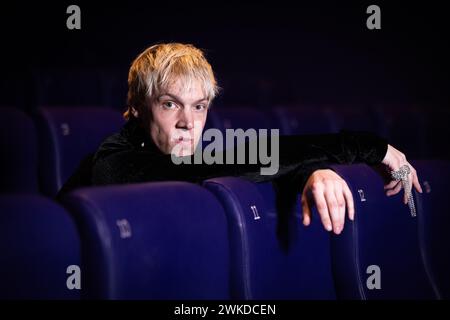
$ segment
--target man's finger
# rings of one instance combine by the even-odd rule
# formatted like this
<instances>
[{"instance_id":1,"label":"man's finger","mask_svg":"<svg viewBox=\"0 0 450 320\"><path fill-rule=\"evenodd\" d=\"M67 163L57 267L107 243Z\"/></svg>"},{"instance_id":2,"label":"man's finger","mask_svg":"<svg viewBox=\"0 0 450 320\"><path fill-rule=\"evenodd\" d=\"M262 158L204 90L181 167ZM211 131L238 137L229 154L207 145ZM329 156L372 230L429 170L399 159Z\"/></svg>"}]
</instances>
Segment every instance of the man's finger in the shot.
<instances>
[{"instance_id":1,"label":"man's finger","mask_svg":"<svg viewBox=\"0 0 450 320\"><path fill-rule=\"evenodd\" d=\"M301 199L302 211L303 224L306 226L309 226L311 221L311 212L310 208L306 194L303 194Z\"/></svg>"},{"instance_id":2,"label":"man's finger","mask_svg":"<svg viewBox=\"0 0 450 320\"><path fill-rule=\"evenodd\" d=\"M326 201L328 209L328 212L331 219L333 230L336 234L338 234L341 228L339 216L339 210L336 198L334 191L334 188L329 185L325 189L324 194Z\"/></svg>"},{"instance_id":3,"label":"man's finger","mask_svg":"<svg viewBox=\"0 0 450 320\"><path fill-rule=\"evenodd\" d=\"M353 197L351 191L348 186L347 183L344 182L343 192L347 206L347 208L349 219L353 221L354 219L355 214L354 203Z\"/></svg>"},{"instance_id":4,"label":"man's finger","mask_svg":"<svg viewBox=\"0 0 450 320\"><path fill-rule=\"evenodd\" d=\"M397 180L393 180L391 181L387 184L384 187L385 190L394 188L398 181Z\"/></svg>"},{"instance_id":5,"label":"man's finger","mask_svg":"<svg viewBox=\"0 0 450 320\"><path fill-rule=\"evenodd\" d=\"M342 186L340 182L337 182L335 186L335 195L337 203L339 216L338 219L338 228L337 233L339 233L343 230L345 223L345 199L343 193Z\"/></svg>"},{"instance_id":6,"label":"man's finger","mask_svg":"<svg viewBox=\"0 0 450 320\"><path fill-rule=\"evenodd\" d=\"M315 204L321 219L322 223L324 227L327 231L331 231L332 229L332 224L329 216L327 204L324 196L324 192L322 188L318 190L317 189L312 192L314 198Z\"/></svg>"},{"instance_id":7,"label":"man's finger","mask_svg":"<svg viewBox=\"0 0 450 320\"><path fill-rule=\"evenodd\" d=\"M401 189L402 187L402 183L399 181L397 181L397 183L395 187L395 188L392 189L387 191L386 194L388 196L394 195L398 193Z\"/></svg>"}]
</instances>

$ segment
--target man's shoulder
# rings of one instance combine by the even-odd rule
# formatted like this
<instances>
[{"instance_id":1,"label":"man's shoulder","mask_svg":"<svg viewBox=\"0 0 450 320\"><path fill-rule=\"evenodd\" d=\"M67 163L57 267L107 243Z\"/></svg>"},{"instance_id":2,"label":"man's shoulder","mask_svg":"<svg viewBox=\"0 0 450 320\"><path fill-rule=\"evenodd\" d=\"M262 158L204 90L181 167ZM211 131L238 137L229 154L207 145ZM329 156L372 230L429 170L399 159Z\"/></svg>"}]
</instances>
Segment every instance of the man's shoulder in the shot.
<instances>
[{"instance_id":1,"label":"man's shoulder","mask_svg":"<svg viewBox=\"0 0 450 320\"><path fill-rule=\"evenodd\" d=\"M104 159L113 154L121 152L130 151L133 149L133 145L129 142L123 134L119 133L115 133L106 138L100 145L94 155L93 161L95 162L101 159Z\"/></svg>"}]
</instances>

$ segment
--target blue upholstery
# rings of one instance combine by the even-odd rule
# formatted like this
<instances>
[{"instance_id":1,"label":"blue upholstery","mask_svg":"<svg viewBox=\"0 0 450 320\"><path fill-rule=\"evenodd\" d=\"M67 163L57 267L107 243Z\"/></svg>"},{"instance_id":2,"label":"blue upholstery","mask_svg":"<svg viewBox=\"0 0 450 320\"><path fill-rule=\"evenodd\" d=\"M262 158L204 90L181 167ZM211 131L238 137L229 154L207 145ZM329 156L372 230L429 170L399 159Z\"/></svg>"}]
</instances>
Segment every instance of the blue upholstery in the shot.
<instances>
[{"instance_id":1,"label":"blue upholstery","mask_svg":"<svg viewBox=\"0 0 450 320\"><path fill-rule=\"evenodd\" d=\"M0 110L1 117L0 118L0 147L2 151L0 159L0 192L17 193L38 193L37 143L35 126L30 118L20 110L12 108L2 107Z\"/></svg>"},{"instance_id":2,"label":"blue upholstery","mask_svg":"<svg viewBox=\"0 0 450 320\"><path fill-rule=\"evenodd\" d=\"M74 222L71 217L62 207L47 199L37 195L1 195L0 200L0 224L2 228L0 235L0 276L1 282L0 299L77 299L80 295L80 290L74 289L69 290L66 283L72 273L67 274L67 268L73 265L80 266L80 242Z\"/></svg>"},{"instance_id":3,"label":"blue upholstery","mask_svg":"<svg viewBox=\"0 0 450 320\"><path fill-rule=\"evenodd\" d=\"M241 108L234 107L232 108L223 107L221 108L213 108L208 115L208 126L211 127L216 128L224 132L227 129L234 129L241 128L245 130L251 128L256 130L261 129L280 129L279 123L268 113L252 108L241 107Z\"/></svg>"},{"instance_id":4,"label":"blue upholstery","mask_svg":"<svg viewBox=\"0 0 450 320\"><path fill-rule=\"evenodd\" d=\"M330 263L330 246L329 235L321 226L316 215L312 225L306 228L302 225L298 207L290 211L278 210L277 197L274 189L271 183L256 184L239 178L225 177L207 180L204 185L216 195L224 207L228 219L231 248L231 262L232 266L231 281L232 298L237 299L331 299L335 298Z\"/></svg>"},{"instance_id":5,"label":"blue upholstery","mask_svg":"<svg viewBox=\"0 0 450 320\"><path fill-rule=\"evenodd\" d=\"M338 236L332 236L332 249L333 271L336 283L337 297L344 299L432 299L436 298L432 281L424 266L418 230L418 222L424 214L419 210L415 218L411 217L408 206L403 203L403 191L392 197L387 197L384 192L382 178L375 169L364 164L354 164L350 166L338 165L332 167L345 179L353 194L355 207L355 219L353 223L347 219L343 232ZM368 270L371 265L379 266L381 274L381 289L368 289L367 281L374 271ZM418 193L414 191L414 196L418 197Z\"/></svg>"},{"instance_id":6,"label":"blue upholstery","mask_svg":"<svg viewBox=\"0 0 450 320\"><path fill-rule=\"evenodd\" d=\"M78 108L41 108L39 111L38 126L39 124L40 162L41 186L44 193L51 196L55 195L65 182L72 174L79 164L81 160L89 154L95 152L102 141L108 136L119 131L124 121L120 113L114 110L105 108L93 108L82 107Z\"/></svg>"},{"instance_id":7,"label":"blue upholstery","mask_svg":"<svg viewBox=\"0 0 450 320\"><path fill-rule=\"evenodd\" d=\"M83 297L88 298L115 299L227 299L229 295L229 250L225 215L218 201L206 190L197 185L181 182L163 182L82 189L76 190L64 199L65 204L70 208L81 228L84 268Z\"/></svg>"},{"instance_id":8,"label":"blue upholstery","mask_svg":"<svg viewBox=\"0 0 450 320\"><path fill-rule=\"evenodd\" d=\"M421 238L422 251L426 261L426 267L434 282L436 291L439 292L439 297L443 299L450 299L450 235L449 231L450 223L450 209L446 200L449 196L450 184L450 161L439 161L422 160L411 163L417 170L422 185L423 193L417 199L417 206L421 214L418 221Z\"/></svg>"},{"instance_id":9,"label":"blue upholstery","mask_svg":"<svg viewBox=\"0 0 450 320\"><path fill-rule=\"evenodd\" d=\"M275 108L274 112L280 123L282 128L282 133L288 135L310 134L331 133L337 131L337 125L335 120L333 111L329 108L318 106L313 107L281 107Z\"/></svg>"},{"instance_id":10,"label":"blue upholstery","mask_svg":"<svg viewBox=\"0 0 450 320\"><path fill-rule=\"evenodd\" d=\"M438 137L428 138L427 140L426 129L426 117L424 112L419 108L413 107L393 106L395 107L384 106L377 109L381 112L386 129L386 136L388 139L389 143L406 154L409 160L416 159L427 159L430 152L429 144L433 142L430 142Z\"/></svg>"},{"instance_id":11,"label":"blue upholstery","mask_svg":"<svg viewBox=\"0 0 450 320\"><path fill-rule=\"evenodd\" d=\"M421 115L426 121L426 129L420 132L422 141L425 140L424 144L425 146L426 157L421 157L425 159L443 159L450 160L450 148L448 148L448 140L450 136L450 128L449 123L450 115L450 111L448 107L444 107L442 108L428 108L424 110Z\"/></svg>"},{"instance_id":12,"label":"blue upholstery","mask_svg":"<svg viewBox=\"0 0 450 320\"><path fill-rule=\"evenodd\" d=\"M109 92L106 83L106 79L102 76L106 69L91 68L82 68L80 67L67 69L59 68L34 69L33 74L33 78L35 89L35 103L39 106L45 105L46 106L89 106L89 104L99 106L104 106L106 96Z\"/></svg>"},{"instance_id":13,"label":"blue upholstery","mask_svg":"<svg viewBox=\"0 0 450 320\"><path fill-rule=\"evenodd\" d=\"M386 130L383 124L384 119L380 119L375 111L370 108L363 106L352 106L350 107L344 106L335 109L335 114L337 127L337 131L344 129L348 130L367 131L382 135L385 135Z\"/></svg>"}]
</instances>

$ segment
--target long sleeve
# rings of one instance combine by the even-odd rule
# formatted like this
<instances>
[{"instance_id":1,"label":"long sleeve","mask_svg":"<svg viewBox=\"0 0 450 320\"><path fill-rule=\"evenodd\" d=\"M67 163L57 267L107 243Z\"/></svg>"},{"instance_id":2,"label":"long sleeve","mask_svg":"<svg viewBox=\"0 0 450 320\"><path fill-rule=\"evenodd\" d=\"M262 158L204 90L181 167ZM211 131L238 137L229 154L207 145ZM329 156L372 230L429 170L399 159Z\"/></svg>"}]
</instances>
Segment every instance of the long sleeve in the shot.
<instances>
[{"instance_id":1,"label":"long sleeve","mask_svg":"<svg viewBox=\"0 0 450 320\"><path fill-rule=\"evenodd\" d=\"M382 162L387 149L387 140L369 132L343 130L339 133L329 134L286 136L280 136L279 143L279 168L276 174L270 175L261 175L261 168L265 166L259 160L254 164L195 164L192 157L191 163L174 164L171 160L171 156L151 152L144 148L132 147L123 142L118 145L116 140L107 141L97 153L93 170L93 184L129 183L151 181L178 180L196 182L219 176L239 176L256 182L269 181L280 177L288 173L296 171L302 184L315 167L326 168L326 163L350 164L357 162L364 162L370 165ZM226 150L222 158L226 159Z\"/></svg>"}]
</instances>

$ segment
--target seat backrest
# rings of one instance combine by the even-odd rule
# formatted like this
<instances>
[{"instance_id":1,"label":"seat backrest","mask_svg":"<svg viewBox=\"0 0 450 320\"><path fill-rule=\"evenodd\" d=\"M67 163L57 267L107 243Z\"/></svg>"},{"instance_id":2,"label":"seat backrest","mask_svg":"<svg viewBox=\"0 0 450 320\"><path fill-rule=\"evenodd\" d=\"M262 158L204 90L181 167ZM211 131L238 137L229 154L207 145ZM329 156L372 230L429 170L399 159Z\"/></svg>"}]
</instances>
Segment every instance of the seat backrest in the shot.
<instances>
[{"instance_id":1,"label":"seat backrest","mask_svg":"<svg viewBox=\"0 0 450 320\"><path fill-rule=\"evenodd\" d=\"M423 106L422 109L421 117L425 119L425 129L420 132L422 142L424 146L424 153L423 159L441 159L450 160L450 148L448 148L450 133L450 111L448 107L440 107L442 108Z\"/></svg>"},{"instance_id":2,"label":"seat backrest","mask_svg":"<svg viewBox=\"0 0 450 320\"><path fill-rule=\"evenodd\" d=\"M409 159L428 159L430 152L432 142L427 141L426 125L427 121L427 116L423 109L412 106L400 106L378 106L377 108L383 119L386 130L386 137L391 145L393 145L404 153L408 155Z\"/></svg>"},{"instance_id":3,"label":"seat backrest","mask_svg":"<svg viewBox=\"0 0 450 320\"><path fill-rule=\"evenodd\" d=\"M63 200L66 206L71 210L81 229L84 268L83 297L100 299L229 299L229 251L226 219L222 208L215 197L200 186L183 182L162 182L79 189L67 195Z\"/></svg>"},{"instance_id":4,"label":"seat backrest","mask_svg":"<svg viewBox=\"0 0 450 320\"><path fill-rule=\"evenodd\" d=\"M283 134L289 135L312 134L331 133L337 131L337 126L335 116L331 108L320 106L309 106L287 107L280 106L274 109L274 113L281 125Z\"/></svg>"},{"instance_id":5,"label":"seat backrest","mask_svg":"<svg viewBox=\"0 0 450 320\"><path fill-rule=\"evenodd\" d=\"M442 160L416 160L411 163L417 171L423 190L422 194L417 195L417 210L421 213L418 217L419 229L419 233L421 241L422 251L425 261L425 266L428 272L434 281L435 290L441 299L450 299L450 234L448 231L450 227L450 211L446 200L449 194L450 186L450 162Z\"/></svg>"},{"instance_id":6,"label":"seat backrest","mask_svg":"<svg viewBox=\"0 0 450 320\"><path fill-rule=\"evenodd\" d=\"M379 119L379 115L371 108L365 106L357 105L351 105L347 106L334 107L335 122L337 126L337 130L340 131L341 129L361 131L367 131L382 135L384 135L386 131L382 119Z\"/></svg>"},{"instance_id":7,"label":"seat backrest","mask_svg":"<svg viewBox=\"0 0 450 320\"><path fill-rule=\"evenodd\" d=\"M231 177L225 177L206 180L204 185L216 195L223 205L228 219L231 248L231 284L232 299L334 299L335 295L331 270L329 234L321 226L316 216L311 226L307 228L302 225L298 203L301 200L296 198L295 194L286 195L287 190L281 184L277 184L276 190L271 183L254 183L243 179ZM293 208L285 204L294 204Z\"/></svg>"},{"instance_id":8,"label":"seat backrest","mask_svg":"<svg viewBox=\"0 0 450 320\"><path fill-rule=\"evenodd\" d=\"M0 147L2 151L0 159L0 193L38 193L38 168L37 163L38 161L36 131L33 121L23 112L17 109L9 107L0 107Z\"/></svg>"},{"instance_id":9,"label":"seat backrest","mask_svg":"<svg viewBox=\"0 0 450 320\"><path fill-rule=\"evenodd\" d=\"M355 218L353 222L346 218L345 226L343 232L337 236L332 236L332 252L333 270L338 298L371 300L376 299L432 299L436 298L432 282L424 266L418 230L418 221L423 213L418 212L416 217L411 216L408 206L403 203L403 191L392 197L387 197L384 192L382 176L372 167L362 164L332 165L333 169L346 181L353 194L355 209ZM414 198L419 194L414 191Z\"/></svg>"},{"instance_id":10,"label":"seat backrest","mask_svg":"<svg viewBox=\"0 0 450 320\"><path fill-rule=\"evenodd\" d=\"M50 196L54 196L66 181L73 173L82 160L89 154L95 152L103 140L110 135L119 131L124 122L123 118L118 111L106 108L84 107L74 108L57 108L43 107L39 109L38 118L40 161L39 168L42 192Z\"/></svg>"},{"instance_id":11,"label":"seat backrest","mask_svg":"<svg viewBox=\"0 0 450 320\"><path fill-rule=\"evenodd\" d=\"M44 197L37 195L15 195L0 195L0 224L2 228L0 235L0 274L1 282L0 299L79 299L82 288L78 287L82 273L80 267L80 241L75 223L67 211L59 205Z\"/></svg>"},{"instance_id":12,"label":"seat backrest","mask_svg":"<svg viewBox=\"0 0 450 320\"><path fill-rule=\"evenodd\" d=\"M280 129L279 123L268 113L254 108L244 107L234 107L230 108L224 107L212 109L208 115L209 118L208 125L223 131L227 129L235 129L240 128L245 130L252 128L257 130L260 129Z\"/></svg>"},{"instance_id":13,"label":"seat backrest","mask_svg":"<svg viewBox=\"0 0 450 320\"><path fill-rule=\"evenodd\" d=\"M107 92L103 75L104 69L96 68L84 68L80 67L74 68L55 68L33 69L33 77L35 92L35 104L39 106L77 106L91 104L104 107L106 98Z\"/></svg>"}]
</instances>

